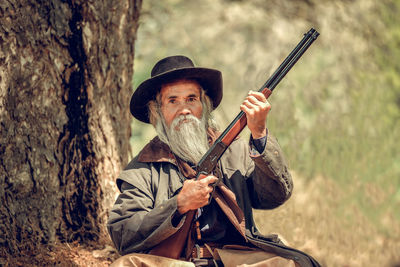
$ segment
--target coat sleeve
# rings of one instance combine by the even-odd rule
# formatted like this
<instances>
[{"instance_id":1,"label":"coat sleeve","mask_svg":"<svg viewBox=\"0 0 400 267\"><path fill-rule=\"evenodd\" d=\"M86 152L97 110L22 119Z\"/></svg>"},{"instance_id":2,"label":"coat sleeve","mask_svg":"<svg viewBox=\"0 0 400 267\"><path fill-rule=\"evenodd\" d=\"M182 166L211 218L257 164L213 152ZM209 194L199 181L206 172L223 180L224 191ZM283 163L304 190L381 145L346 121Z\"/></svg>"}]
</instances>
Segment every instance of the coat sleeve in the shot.
<instances>
[{"instance_id":1,"label":"coat sleeve","mask_svg":"<svg viewBox=\"0 0 400 267\"><path fill-rule=\"evenodd\" d=\"M176 224L174 219L177 214L177 201L176 196L166 200L155 207L155 203L152 182L152 172L149 164L138 164L133 168L127 169L122 172L118 181L118 185L121 192L111 210L107 226L110 236L121 255L136 252L146 252L166 238L175 233L183 224L185 217L184 215Z\"/></svg>"},{"instance_id":2,"label":"coat sleeve","mask_svg":"<svg viewBox=\"0 0 400 267\"><path fill-rule=\"evenodd\" d=\"M286 200L290 198L293 188L293 184L290 172L282 151L277 141L277 139L270 134L268 134L266 144L263 153L254 153L254 149L251 148L252 145L250 141L250 157L254 164L249 164L248 174L246 175L251 179L248 179L249 189L253 192L249 192L252 199L252 207L259 209L271 209L283 204Z\"/></svg>"}]
</instances>

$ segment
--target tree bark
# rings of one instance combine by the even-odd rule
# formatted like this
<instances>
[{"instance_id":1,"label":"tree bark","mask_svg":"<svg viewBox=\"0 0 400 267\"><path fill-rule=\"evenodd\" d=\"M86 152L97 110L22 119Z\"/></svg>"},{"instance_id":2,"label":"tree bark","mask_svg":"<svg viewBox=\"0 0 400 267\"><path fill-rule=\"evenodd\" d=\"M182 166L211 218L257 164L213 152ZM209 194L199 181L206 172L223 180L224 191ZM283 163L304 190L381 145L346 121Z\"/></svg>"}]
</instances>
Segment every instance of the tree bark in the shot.
<instances>
[{"instance_id":1,"label":"tree bark","mask_svg":"<svg viewBox=\"0 0 400 267\"><path fill-rule=\"evenodd\" d=\"M105 223L108 209L113 202L116 190L114 181L122 166L126 164L130 151L130 125L129 102L132 91L134 44L138 23L141 0L63 0L44 1L40 0L5 0L0 3L0 217L0 257L20 254L33 248L39 244L52 244L58 241L80 241L97 240L106 236Z\"/></svg>"}]
</instances>

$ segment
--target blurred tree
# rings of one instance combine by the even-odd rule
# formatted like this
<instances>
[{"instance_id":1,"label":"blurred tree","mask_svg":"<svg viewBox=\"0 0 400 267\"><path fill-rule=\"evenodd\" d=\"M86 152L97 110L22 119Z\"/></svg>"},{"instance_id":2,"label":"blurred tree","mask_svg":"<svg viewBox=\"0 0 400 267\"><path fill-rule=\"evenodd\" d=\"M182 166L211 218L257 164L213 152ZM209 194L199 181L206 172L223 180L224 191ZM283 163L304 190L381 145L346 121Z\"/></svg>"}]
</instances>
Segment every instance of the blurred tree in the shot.
<instances>
[{"instance_id":1,"label":"blurred tree","mask_svg":"<svg viewBox=\"0 0 400 267\"><path fill-rule=\"evenodd\" d=\"M122 165L126 164L130 151L130 126L129 101L132 85L134 49L141 0L123 1L105 0L101 1L63 0L45 1L11 0L0 2L0 192L0 259L9 256L25 255L41 244L51 245L55 242L78 240L85 243L91 240L98 240L105 236L105 218L115 194L114 180Z\"/></svg>"}]
</instances>

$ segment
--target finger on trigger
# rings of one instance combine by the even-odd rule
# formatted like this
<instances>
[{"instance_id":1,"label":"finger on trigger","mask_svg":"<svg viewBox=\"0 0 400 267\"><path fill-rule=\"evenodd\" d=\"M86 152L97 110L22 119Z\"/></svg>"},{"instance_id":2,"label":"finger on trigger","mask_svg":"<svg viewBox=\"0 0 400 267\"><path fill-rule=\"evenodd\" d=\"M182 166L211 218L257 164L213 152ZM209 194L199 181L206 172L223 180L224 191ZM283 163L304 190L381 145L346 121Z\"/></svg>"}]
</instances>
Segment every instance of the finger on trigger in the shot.
<instances>
[{"instance_id":1,"label":"finger on trigger","mask_svg":"<svg viewBox=\"0 0 400 267\"><path fill-rule=\"evenodd\" d=\"M210 175L209 178L210 183L211 183L215 182L218 178L216 176L212 175Z\"/></svg>"},{"instance_id":2,"label":"finger on trigger","mask_svg":"<svg viewBox=\"0 0 400 267\"><path fill-rule=\"evenodd\" d=\"M218 178L212 175L209 176L208 185L209 185L213 184L218 181Z\"/></svg>"}]
</instances>

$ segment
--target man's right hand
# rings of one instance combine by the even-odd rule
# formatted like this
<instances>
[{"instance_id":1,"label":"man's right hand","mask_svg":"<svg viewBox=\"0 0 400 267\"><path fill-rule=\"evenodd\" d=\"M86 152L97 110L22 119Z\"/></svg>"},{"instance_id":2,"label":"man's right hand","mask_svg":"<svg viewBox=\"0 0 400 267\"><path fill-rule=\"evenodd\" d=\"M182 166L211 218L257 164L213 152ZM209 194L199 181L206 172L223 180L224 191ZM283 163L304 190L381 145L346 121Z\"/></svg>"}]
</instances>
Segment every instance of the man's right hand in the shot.
<instances>
[{"instance_id":1,"label":"man's right hand","mask_svg":"<svg viewBox=\"0 0 400 267\"><path fill-rule=\"evenodd\" d=\"M215 183L219 180L216 176L210 175L204 177L197 180L193 179L185 181L181 190L177 196L177 201L178 211L180 214L184 214L190 210L195 210L208 204L209 199L214 187L211 185Z\"/></svg>"}]
</instances>

